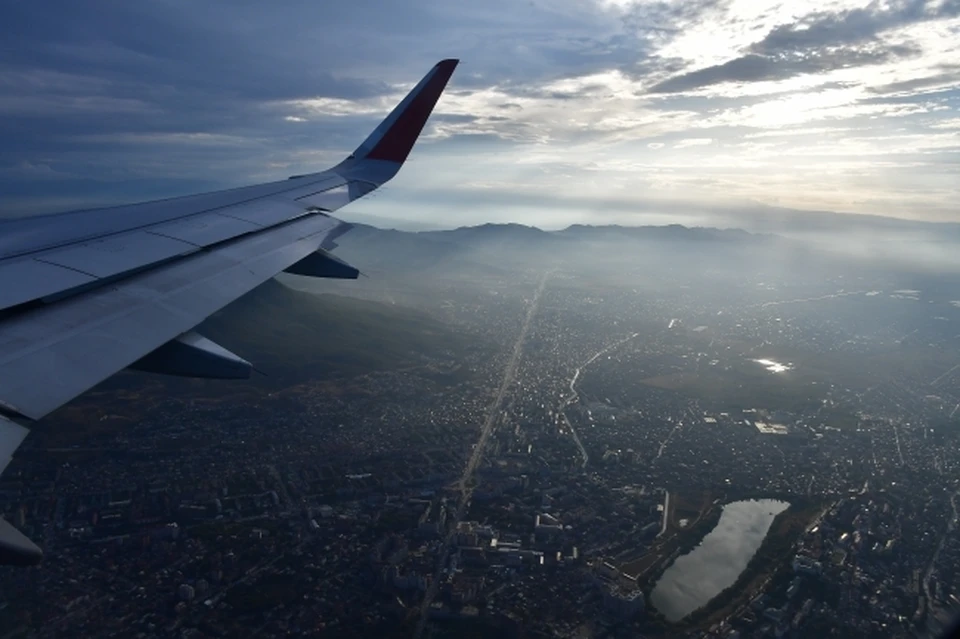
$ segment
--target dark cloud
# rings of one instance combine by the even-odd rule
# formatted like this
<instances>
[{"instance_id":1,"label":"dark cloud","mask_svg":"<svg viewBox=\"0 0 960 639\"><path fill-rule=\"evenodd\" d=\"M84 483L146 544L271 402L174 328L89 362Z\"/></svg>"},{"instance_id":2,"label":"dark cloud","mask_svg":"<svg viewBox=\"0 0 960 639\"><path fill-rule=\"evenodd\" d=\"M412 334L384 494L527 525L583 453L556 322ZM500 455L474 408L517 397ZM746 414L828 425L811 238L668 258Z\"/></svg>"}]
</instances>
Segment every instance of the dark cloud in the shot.
<instances>
[{"instance_id":1,"label":"dark cloud","mask_svg":"<svg viewBox=\"0 0 960 639\"><path fill-rule=\"evenodd\" d=\"M462 91L493 86L526 87L629 63L636 55L595 12L563 11L510 0L491 0L480 4L467 0L406 0L402 3L362 0L334 4L305 0L287 0L279 7L252 0L195 3L191 0L157 0L153 2L48 0L42 3L14 0L0 6L0 140L0 193L49 192L51 179L36 174L3 172L26 162L37 166L55 161L62 171L92 185L134 181L150 170L168 190L167 177L194 173L221 187L261 179L268 165L294 163L285 173L323 168L306 163L314 150L352 150L376 123L376 115L314 118L307 122L286 122L284 102L320 97L356 100L395 94L395 83L414 83L437 59L454 56L464 59L453 86ZM197 144L174 137L181 134L221 135ZM185 180L182 187L165 194L185 193L197 185ZM469 118L454 116L445 122L466 122ZM84 197L93 185L77 190Z\"/></svg>"},{"instance_id":2,"label":"dark cloud","mask_svg":"<svg viewBox=\"0 0 960 639\"><path fill-rule=\"evenodd\" d=\"M651 93L670 93L694 90L726 82L748 82L780 80L802 74L827 72L838 69L876 64L918 53L917 47L907 44L885 46L878 39L879 34L894 28L915 23L960 15L960 0L950 0L935 6L928 0L908 0L894 3L873 2L867 7L838 13L816 12L795 23L776 27L760 41L751 45L745 55L722 64L693 71L669 78L650 88Z\"/></svg>"},{"instance_id":3,"label":"dark cloud","mask_svg":"<svg viewBox=\"0 0 960 639\"><path fill-rule=\"evenodd\" d=\"M751 53L773 56L874 41L881 32L915 23L953 17L960 15L960 0L947 0L941 4L925 0L902 0L898 2L879 2L876 0L866 7L838 13L817 12L794 24L782 25L774 29L762 40L751 47Z\"/></svg>"},{"instance_id":4,"label":"dark cloud","mask_svg":"<svg viewBox=\"0 0 960 639\"><path fill-rule=\"evenodd\" d=\"M683 2L671 2L659 1L632 5L622 16L623 24L629 32L638 34L643 40L654 41L672 37L681 31L685 26L702 20L708 14L724 7L729 4L728 0L687 0Z\"/></svg>"},{"instance_id":5,"label":"dark cloud","mask_svg":"<svg viewBox=\"0 0 960 639\"><path fill-rule=\"evenodd\" d=\"M914 53L903 46L883 49L869 48L841 48L816 52L806 56L772 57L755 54L749 54L722 64L701 69L667 79L650 88L650 93L674 93L694 90L727 82L750 82L780 80L806 73L818 73L843 68L875 64Z\"/></svg>"},{"instance_id":6,"label":"dark cloud","mask_svg":"<svg viewBox=\"0 0 960 639\"><path fill-rule=\"evenodd\" d=\"M729 4L729 0L686 0L682 2L669 2L661 1L631 5L624 13L621 19L626 32L635 36L632 42L624 44L634 51L633 57L627 64L619 65L619 69L633 79L643 81L652 78L660 78L681 72L687 65L686 61L680 58L671 58L663 57L656 53L659 44L671 40L677 36L689 25L709 20L710 14L723 9Z\"/></svg>"},{"instance_id":7,"label":"dark cloud","mask_svg":"<svg viewBox=\"0 0 960 639\"><path fill-rule=\"evenodd\" d=\"M56 90L84 78L95 78L116 96L135 94L157 100L165 98L187 98L210 93L247 101L294 98L321 95L349 98L375 95L384 91L385 85L336 75L337 63L347 56L336 49L322 55L330 62L317 64L322 41L312 42L291 38L285 43L283 31L294 26L271 17L266 11L258 23L245 3L237 3L233 13L211 11L212 4L158 3L132 3L97 0L82 5L66 1L43 4L16 2L5 5L0 34L9 52L8 66L32 74L40 69L60 76L35 88Z\"/></svg>"},{"instance_id":8,"label":"dark cloud","mask_svg":"<svg viewBox=\"0 0 960 639\"><path fill-rule=\"evenodd\" d=\"M236 185L316 170L355 147L376 123L379 115L308 115L306 121L286 122L285 117L307 115L288 102L319 97L369 101L397 93L396 85L413 83L439 58L454 56L463 59L450 90L463 96L494 86L505 95L498 116L444 114L442 105L434 120L449 137L431 140L431 153L454 153L462 147L489 153L555 133L524 121L522 99L557 100L603 97L610 88L577 84L572 91L546 90L556 81L616 70L657 85L658 97L649 108L684 119L762 100L683 94L685 90L727 81L755 81L880 61L909 50L883 50L873 35L903 20L922 20L914 2L900 3L890 10L873 7L862 15L816 14L804 22L807 34L797 25L781 26L730 63L685 74L686 60L661 58L655 52L690 25L704 23L725 10L728 0L642 3L623 11L601 10L593 3L531 3L512 0L405 0L401 3L361 0L340 3L288 0L277 6L257 0L154 0L146 3L123 0L9 0L0 6L0 215L5 204L36 210L38 202L60 208L152 198ZM568 144L598 140L596 130L567 133ZM960 0L949 0L941 15L955 15Z\"/></svg>"},{"instance_id":9,"label":"dark cloud","mask_svg":"<svg viewBox=\"0 0 960 639\"><path fill-rule=\"evenodd\" d=\"M749 55L744 57L735 59L723 64L705 68L674 77L659 83L650 89L650 93L673 93L691 90L729 81L751 81L768 80L774 78L778 72L778 66L777 62L767 57L755 55Z\"/></svg>"},{"instance_id":10,"label":"dark cloud","mask_svg":"<svg viewBox=\"0 0 960 639\"><path fill-rule=\"evenodd\" d=\"M895 82L871 88L870 92L883 95L906 93L911 94L933 88L940 90L948 90L952 88L960 88L960 65L939 65L940 74Z\"/></svg>"},{"instance_id":11,"label":"dark cloud","mask_svg":"<svg viewBox=\"0 0 960 639\"><path fill-rule=\"evenodd\" d=\"M370 126L368 118L344 118L337 122L308 123L300 127L284 121L278 101L321 96L356 100L384 94L393 90L376 76L366 79L340 63L350 61L349 48L333 46L295 26L296 15L243 2L218 5L177 2L136 3L97 1L83 4L64 1L47 3L9 2L0 11L0 36L6 49L0 65L0 168L53 159L76 178L58 185L84 201L94 191L135 185L142 196L188 192L198 184L184 175L206 175L205 183L236 184L247 180L283 150L325 148L353 149ZM247 148L239 152L235 143L172 144L164 135L207 134L248 140ZM35 180L0 174L0 190L7 197L26 190ZM320 25L331 23L330 17L300 1L286 6ZM32 188L47 197L51 189L49 180ZM160 189L146 188L149 172ZM181 183L183 188L170 190L171 183Z\"/></svg>"}]
</instances>

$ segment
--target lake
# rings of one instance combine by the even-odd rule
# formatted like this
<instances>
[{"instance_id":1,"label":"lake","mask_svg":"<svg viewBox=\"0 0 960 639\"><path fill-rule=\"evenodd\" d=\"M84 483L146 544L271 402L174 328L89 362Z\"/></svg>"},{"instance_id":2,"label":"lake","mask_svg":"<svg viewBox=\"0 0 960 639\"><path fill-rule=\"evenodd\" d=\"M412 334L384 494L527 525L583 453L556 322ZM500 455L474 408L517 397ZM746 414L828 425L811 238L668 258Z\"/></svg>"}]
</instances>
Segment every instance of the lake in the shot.
<instances>
[{"instance_id":1,"label":"lake","mask_svg":"<svg viewBox=\"0 0 960 639\"><path fill-rule=\"evenodd\" d=\"M761 544L776 515L788 508L790 503L769 499L732 502L723 506L720 520L714 529L706 535L700 544L687 554L677 558L656 583L650 598L650 603L670 621L677 621L705 604L720 592L734 583Z\"/></svg>"}]
</instances>

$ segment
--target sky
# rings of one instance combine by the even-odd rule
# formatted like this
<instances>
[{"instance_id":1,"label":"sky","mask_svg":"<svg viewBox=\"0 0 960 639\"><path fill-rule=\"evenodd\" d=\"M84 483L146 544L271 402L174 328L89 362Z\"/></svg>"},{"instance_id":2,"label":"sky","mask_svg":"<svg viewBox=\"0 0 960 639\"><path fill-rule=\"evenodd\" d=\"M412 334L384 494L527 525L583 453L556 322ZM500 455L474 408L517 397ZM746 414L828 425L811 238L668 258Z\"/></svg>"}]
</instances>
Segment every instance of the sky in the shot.
<instances>
[{"instance_id":1,"label":"sky","mask_svg":"<svg viewBox=\"0 0 960 639\"><path fill-rule=\"evenodd\" d=\"M8 0L0 15L0 215L19 215L152 199L266 181L326 168L348 155L437 60L454 56L462 61L406 167L383 189L341 211L343 218L394 220L423 228L512 221L554 229L571 224L684 222L700 212L758 205L871 214L921 220L960 221L960 0L827 1L721 0L432 0L321 2L313 0L258 1Z\"/></svg>"}]
</instances>

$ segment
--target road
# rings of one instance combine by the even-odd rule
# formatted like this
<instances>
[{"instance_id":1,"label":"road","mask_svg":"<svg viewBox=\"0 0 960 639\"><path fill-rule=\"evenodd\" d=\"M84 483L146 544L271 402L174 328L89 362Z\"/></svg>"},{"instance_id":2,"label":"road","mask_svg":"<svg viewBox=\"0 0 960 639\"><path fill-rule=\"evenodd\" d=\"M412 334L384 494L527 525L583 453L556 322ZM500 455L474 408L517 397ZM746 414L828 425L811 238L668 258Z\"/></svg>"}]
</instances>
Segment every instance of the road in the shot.
<instances>
[{"instance_id":1,"label":"road","mask_svg":"<svg viewBox=\"0 0 960 639\"><path fill-rule=\"evenodd\" d=\"M486 418L481 428L481 434L458 482L458 489L460 493L453 517L449 523L450 529L438 558L435 571L420 608L420 616L414 636L418 638L422 636L429 614L429 609L438 593L441 575L453 545L457 526L462 520L474 488L471 483L475 471L481 460L489 437L501 417L503 404L516 373L528 332L539 305L541 297L550 274L545 272L541 277L537 288L528 308L524 321L510 357L505 367L499 388L494 399L487 410Z\"/></svg>"},{"instance_id":2,"label":"road","mask_svg":"<svg viewBox=\"0 0 960 639\"><path fill-rule=\"evenodd\" d=\"M283 508L288 510L294 508L294 504L288 491L286 485L286 481L281 476L278 470L273 464L266 465L266 467L272 475L279 486L281 494L279 495L283 501Z\"/></svg>"},{"instance_id":3,"label":"road","mask_svg":"<svg viewBox=\"0 0 960 639\"><path fill-rule=\"evenodd\" d=\"M665 492L664 510L661 530L657 537L659 537L665 534L667 530L669 517L670 497L669 491Z\"/></svg>"},{"instance_id":4,"label":"road","mask_svg":"<svg viewBox=\"0 0 960 639\"><path fill-rule=\"evenodd\" d=\"M654 461L658 460L661 456L670 440L678 430L682 427L683 423L682 422L678 422L662 442L654 459Z\"/></svg>"},{"instance_id":5,"label":"road","mask_svg":"<svg viewBox=\"0 0 960 639\"><path fill-rule=\"evenodd\" d=\"M584 368L591 364L604 354L622 345L635 338L639 333L635 332L629 336L605 347L594 354L578 367L576 368L569 385L571 395L565 399L559 411L560 416L569 430L579 450L582 460L581 467L585 467L589 459L588 454L579 437L565 413L565 409L579 400L579 393L576 389L576 385Z\"/></svg>"},{"instance_id":6,"label":"road","mask_svg":"<svg viewBox=\"0 0 960 639\"><path fill-rule=\"evenodd\" d=\"M935 385L955 371L960 368L960 364L957 364L941 375L929 383L931 386Z\"/></svg>"},{"instance_id":7,"label":"road","mask_svg":"<svg viewBox=\"0 0 960 639\"><path fill-rule=\"evenodd\" d=\"M857 295L866 294L868 291L856 291L844 292L842 291L837 293L814 297L769 302L747 306L746 308L768 308L774 306L812 302Z\"/></svg>"},{"instance_id":8,"label":"road","mask_svg":"<svg viewBox=\"0 0 960 639\"><path fill-rule=\"evenodd\" d=\"M901 465L905 465L905 461L902 452L901 444L898 430L895 422L893 422L892 425L895 437L895 441L898 455Z\"/></svg>"}]
</instances>

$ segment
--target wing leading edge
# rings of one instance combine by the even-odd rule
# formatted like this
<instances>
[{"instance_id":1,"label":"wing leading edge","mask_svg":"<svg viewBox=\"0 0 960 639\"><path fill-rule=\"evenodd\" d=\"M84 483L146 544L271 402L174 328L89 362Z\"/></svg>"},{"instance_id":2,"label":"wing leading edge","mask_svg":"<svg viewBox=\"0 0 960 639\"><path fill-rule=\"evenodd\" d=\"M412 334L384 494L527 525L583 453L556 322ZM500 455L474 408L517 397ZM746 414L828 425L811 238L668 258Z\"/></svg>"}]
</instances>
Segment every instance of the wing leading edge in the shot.
<instances>
[{"instance_id":1,"label":"wing leading edge","mask_svg":"<svg viewBox=\"0 0 960 639\"><path fill-rule=\"evenodd\" d=\"M283 270L316 277L356 278L357 270L327 252L335 238L350 228L329 214L378 188L397 174L410 152L459 61L450 59L437 63L348 159L328 170L267 184L131 205L0 222L0 473L25 436L29 425L127 366L178 375L233 378L249 375L250 363L191 331L199 322ZM40 549L0 518L0 564L29 564L41 560Z\"/></svg>"}]
</instances>

